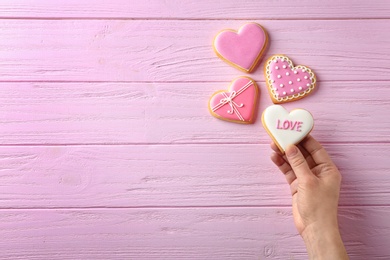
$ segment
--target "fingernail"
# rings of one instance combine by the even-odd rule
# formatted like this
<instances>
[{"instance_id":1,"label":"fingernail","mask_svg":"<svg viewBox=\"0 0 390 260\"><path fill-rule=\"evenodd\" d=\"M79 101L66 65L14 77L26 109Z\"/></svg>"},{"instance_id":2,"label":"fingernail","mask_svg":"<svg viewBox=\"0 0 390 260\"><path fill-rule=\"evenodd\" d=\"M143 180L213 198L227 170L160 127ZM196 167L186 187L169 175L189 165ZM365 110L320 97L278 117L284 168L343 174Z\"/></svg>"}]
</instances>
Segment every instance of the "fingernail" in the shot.
<instances>
[{"instance_id":1,"label":"fingernail","mask_svg":"<svg viewBox=\"0 0 390 260\"><path fill-rule=\"evenodd\" d=\"M294 145L289 145L286 149L286 155L287 157L291 157L296 155L298 151L298 148Z\"/></svg>"}]
</instances>

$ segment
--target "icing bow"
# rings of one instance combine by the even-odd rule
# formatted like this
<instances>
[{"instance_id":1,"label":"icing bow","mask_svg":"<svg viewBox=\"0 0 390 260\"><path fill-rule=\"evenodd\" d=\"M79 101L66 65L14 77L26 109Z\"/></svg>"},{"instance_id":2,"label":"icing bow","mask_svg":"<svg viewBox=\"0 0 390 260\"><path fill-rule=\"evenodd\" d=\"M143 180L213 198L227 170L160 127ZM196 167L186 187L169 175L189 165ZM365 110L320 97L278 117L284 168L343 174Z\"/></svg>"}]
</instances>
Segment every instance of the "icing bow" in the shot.
<instances>
[{"instance_id":1,"label":"icing bow","mask_svg":"<svg viewBox=\"0 0 390 260\"><path fill-rule=\"evenodd\" d=\"M223 105L228 104L230 105L231 109L226 112L230 114L236 113L237 117L242 121L244 121L244 119L240 113L238 109L244 106L244 104L238 104L232 100L238 95L236 91L232 91L229 96L224 92L220 93L225 97L222 99L221 98L219 105L213 108L213 112L214 111L218 109L223 106Z\"/></svg>"}]
</instances>

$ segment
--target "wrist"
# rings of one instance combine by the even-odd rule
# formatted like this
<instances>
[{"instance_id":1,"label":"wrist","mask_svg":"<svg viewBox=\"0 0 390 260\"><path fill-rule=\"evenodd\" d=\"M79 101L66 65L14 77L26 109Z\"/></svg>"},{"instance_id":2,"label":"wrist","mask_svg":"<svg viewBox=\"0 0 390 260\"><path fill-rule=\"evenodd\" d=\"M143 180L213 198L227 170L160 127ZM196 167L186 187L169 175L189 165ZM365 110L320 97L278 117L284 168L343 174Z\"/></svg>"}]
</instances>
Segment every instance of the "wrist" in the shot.
<instances>
[{"instance_id":1,"label":"wrist","mask_svg":"<svg viewBox=\"0 0 390 260\"><path fill-rule=\"evenodd\" d=\"M318 260L349 259L346 252L338 227L337 222L336 224L326 225L317 225L313 224L307 227L302 234L303 239L307 248L309 259L314 260Z\"/></svg>"}]
</instances>

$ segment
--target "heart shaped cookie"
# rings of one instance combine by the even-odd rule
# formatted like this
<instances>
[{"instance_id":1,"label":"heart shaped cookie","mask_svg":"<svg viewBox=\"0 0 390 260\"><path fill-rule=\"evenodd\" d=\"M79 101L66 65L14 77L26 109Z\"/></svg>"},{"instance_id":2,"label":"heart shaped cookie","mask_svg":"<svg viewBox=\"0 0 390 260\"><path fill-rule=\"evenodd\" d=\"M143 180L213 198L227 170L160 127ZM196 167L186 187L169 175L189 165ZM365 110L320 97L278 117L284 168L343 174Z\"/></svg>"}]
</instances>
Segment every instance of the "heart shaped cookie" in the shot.
<instances>
[{"instance_id":1,"label":"heart shaped cookie","mask_svg":"<svg viewBox=\"0 0 390 260\"><path fill-rule=\"evenodd\" d=\"M311 113L303 109L297 109L293 110L289 113L285 108L280 105L273 105L267 108L266 108L262 115L262 122L264 127L275 143L283 153L289 144L297 144L307 136L311 131L314 125L314 121Z\"/></svg>"},{"instance_id":2,"label":"heart shaped cookie","mask_svg":"<svg viewBox=\"0 0 390 260\"><path fill-rule=\"evenodd\" d=\"M246 77L240 77L232 81L228 91L219 91L213 94L209 101L209 110L212 115L220 119L232 122L241 123L246 124L253 123L255 116L255 112L257 107L258 95L259 91L255 81L250 78Z\"/></svg>"},{"instance_id":3,"label":"heart shaped cookie","mask_svg":"<svg viewBox=\"0 0 390 260\"><path fill-rule=\"evenodd\" d=\"M249 23L242 26L237 32L233 30L224 30L217 34L214 40L213 46L217 56L231 65L245 72L250 72L254 69L261 58L268 44L268 37L266 32L260 24L253 23Z\"/></svg>"},{"instance_id":4,"label":"heart shaped cookie","mask_svg":"<svg viewBox=\"0 0 390 260\"><path fill-rule=\"evenodd\" d=\"M303 98L312 92L316 86L316 77L311 69L303 65L294 66L291 60L286 55L274 55L267 60L265 64L265 69L266 81L271 98L274 104L289 102Z\"/></svg>"}]
</instances>

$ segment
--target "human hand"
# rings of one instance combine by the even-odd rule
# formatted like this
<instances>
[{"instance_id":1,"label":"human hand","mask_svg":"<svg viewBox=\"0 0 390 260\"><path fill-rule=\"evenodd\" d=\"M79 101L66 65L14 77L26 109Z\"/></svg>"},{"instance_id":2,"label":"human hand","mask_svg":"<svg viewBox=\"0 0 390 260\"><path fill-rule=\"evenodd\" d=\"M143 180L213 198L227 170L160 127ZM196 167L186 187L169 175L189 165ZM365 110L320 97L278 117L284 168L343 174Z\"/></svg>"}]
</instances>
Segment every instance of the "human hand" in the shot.
<instances>
[{"instance_id":1,"label":"human hand","mask_svg":"<svg viewBox=\"0 0 390 260\"><path fill-rule=\"evenodd\" d=\"M274 142L270 146L275 152L272 154L271 159L284 175L290 187L292 196L292 205L294 220L296 226L299 233L303 238L307 246L310 259L348 259L347 255L342 242L338 228L337 211L341 181L341 175L337 168L323 147L313 137L307 136L298 146L292 145L287 147L285 156L282 154ZM332 250L335 255L329 255Z\"/></svg>"}]
</instances>

